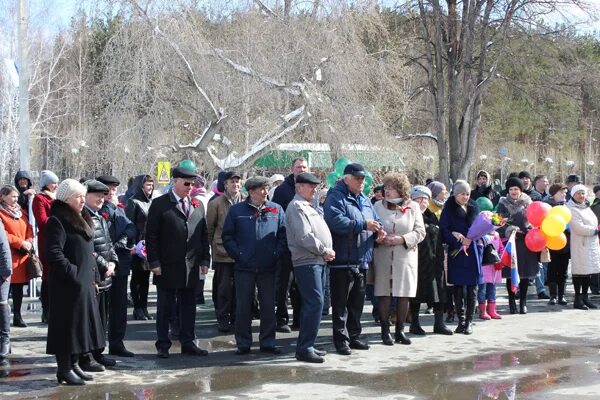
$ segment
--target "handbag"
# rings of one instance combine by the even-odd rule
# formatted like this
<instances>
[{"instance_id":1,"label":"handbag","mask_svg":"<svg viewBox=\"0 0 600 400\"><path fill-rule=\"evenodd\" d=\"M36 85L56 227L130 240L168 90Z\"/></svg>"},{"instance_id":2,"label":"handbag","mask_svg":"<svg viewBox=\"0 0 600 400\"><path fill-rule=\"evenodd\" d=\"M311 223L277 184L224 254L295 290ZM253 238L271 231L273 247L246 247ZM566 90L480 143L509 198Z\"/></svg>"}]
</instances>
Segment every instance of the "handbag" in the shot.
<instances>
[{"instance_id":1,"label":"handbag","mask_svg":"<svg viewBox=\"0 0 600 400\"><path fill-rule=\"evenodd\" d=\"M484 247L482 261L482 265L492 265L500 262L500 258L497 251L492 243L488 244Z\"/></svg>"},{"instance_id":2,"label":"handbag","mask_svg":"<svg viewBox=\"0 0 600 400\"><path fill-rule=\"evenodd\" d=\"M42 265L41 261L32 249L29 253L29 256L27 266L27 272L28 280L38 278L42 276Z\"/></svg>"}]
</instances>

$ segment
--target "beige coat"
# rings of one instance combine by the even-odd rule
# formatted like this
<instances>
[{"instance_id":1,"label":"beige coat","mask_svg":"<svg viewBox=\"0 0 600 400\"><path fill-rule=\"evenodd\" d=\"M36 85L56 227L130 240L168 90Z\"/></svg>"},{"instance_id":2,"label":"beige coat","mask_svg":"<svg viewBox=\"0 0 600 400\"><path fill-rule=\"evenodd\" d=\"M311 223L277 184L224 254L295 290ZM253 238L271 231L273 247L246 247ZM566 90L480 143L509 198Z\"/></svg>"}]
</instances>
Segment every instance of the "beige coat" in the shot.
<instances>
[{"instance_id":1,"label":"beige coat","mask_svg":"<svg viewBox=\"0 0 600 400\"><path fill-rule=\"evenodd\" d=\"M223 227L225 220L227 214L232 205L232 201L224 194L209 202L207 207L206 218L209 243L210 243L211 247L212 262L234 263L233 259L229 257L223 245L222 234ZM243 201L244 197L240 194L239 201Z\"/></svg>"},{"instance_id":2,"label":"beige coat","mask_svg":"<svg viewBox=\"0 0 600 400\"><path fill-rule=\"evenodd\" d=\"M406 244L393 246L378 245L374 252L375 292L375 296L416 297L418 278L418 245L425 237L425 229L422 214L417 203L412 201L404 204L404 213L400 209L390 210L384 202L378 201L374 207L387 234L402 235Z\"/></svg>"},{"instance_id":3,"label":"beige coat","mask_svg":"<svg viewBox=\"0 0 600 400\"><path fill-rule=\"evenodd\" d=\"M600 245L598 235L596 232L598 228L598 220L594 213L588 205L584 204L578 204L571 200L566 205L572 213L572 217L569 223L571 233L570 238L571 269L572 275L584 275L600 273Z\"/></svg>"}]
</instances>

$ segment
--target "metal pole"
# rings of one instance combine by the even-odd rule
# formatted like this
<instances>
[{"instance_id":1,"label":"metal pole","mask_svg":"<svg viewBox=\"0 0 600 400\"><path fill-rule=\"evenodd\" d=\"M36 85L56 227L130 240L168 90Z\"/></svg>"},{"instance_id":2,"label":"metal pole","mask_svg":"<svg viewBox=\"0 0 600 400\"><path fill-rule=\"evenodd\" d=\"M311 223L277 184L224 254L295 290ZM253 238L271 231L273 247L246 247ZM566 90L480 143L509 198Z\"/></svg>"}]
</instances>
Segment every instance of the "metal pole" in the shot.
<instances>
[{"instance_id":1,"label":"metal pole","mask_svg":"<svg viewBox=\"0 0 600 400\"><path fill-rule=\"evenodd\" d=\"M20 169L30 171L30 161L29 157L30 147L30 141L29 102L29 95L28 88L29 80L27 42L27 13L26 0L19 0L18 19L18 55L19 77L19 125L20 147Z\"/></svg>"}]
</instances>

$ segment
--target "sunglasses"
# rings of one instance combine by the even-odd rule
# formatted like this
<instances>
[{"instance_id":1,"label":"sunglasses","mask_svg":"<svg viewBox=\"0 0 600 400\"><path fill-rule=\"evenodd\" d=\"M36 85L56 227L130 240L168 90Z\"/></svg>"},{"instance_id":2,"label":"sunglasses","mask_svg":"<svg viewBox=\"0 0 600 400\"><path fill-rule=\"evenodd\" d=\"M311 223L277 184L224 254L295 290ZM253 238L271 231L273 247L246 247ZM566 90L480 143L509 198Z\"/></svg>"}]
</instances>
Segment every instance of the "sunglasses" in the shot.
<instances>
[{"instance_id":1,"label":"sunglasses","mask_svg":"<svg viewBox=\"0 0 600 400\"><path fill-rule=\"evenodd\" d=\"M183 182L183 184L184 186L189 187L189 186L193 185L194 182Z\"/></svg>"}]
</instances>

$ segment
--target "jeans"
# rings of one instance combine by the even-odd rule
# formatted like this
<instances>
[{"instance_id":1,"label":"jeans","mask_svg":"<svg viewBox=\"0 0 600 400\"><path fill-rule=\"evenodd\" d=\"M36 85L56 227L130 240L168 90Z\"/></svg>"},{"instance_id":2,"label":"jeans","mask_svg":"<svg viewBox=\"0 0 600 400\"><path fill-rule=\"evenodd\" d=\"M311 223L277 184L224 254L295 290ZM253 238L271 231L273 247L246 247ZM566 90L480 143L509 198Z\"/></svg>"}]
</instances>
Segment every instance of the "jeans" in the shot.
<instances>
[{"instance_id":1,"label":"jeans","mask_svg":"<svg viewBox=\"0 0 600 400\"><path fill-rule=\"evenodd\" d=\"M478 289L477 298L479 303L482 303L486 301L495 302L496 300L496 285L493 283L484 283L478 285Z\"/></svg>"},{"instance_id":2,"label":"jeans","mask_svg":"<svg viewBox=\"0 0 600 400\"><path fill-rule=\"evenodd\" d=\"M323 290L325 282L326 268L324 265L305 265L294 268L295 279L299 290L302 302L301 311L301 320L296 349L296 354L302 354L314 351L314 344L318 335L323 307Z\"/></svg>"},{"instance_id":3,"label":"jeans","mask_svg":"<svg viewBox=\"0 0 600 400\"><path fill-rule=\"evenodd\" d=\"M0 304L8 304L8 300L10 287L10 276L8 277L0 277Z\"/></svg>"},{"instance_id":4,"label":"jeans","mask_svg":"<svg viewBox=\"0 0 600 400\"><path fill-rule=\"evenodd\" d=\"M546 291L544 287L546 282L546 277L547 273L548 263L538 263L539 265L539 272L536 276L535 278L536 292L539 294Z\"/></svg>"},{"instance_id":5,"label":"jeans","mask_svg":"<svg viewBox=\"0 0 600 400\"><path fill-rule=\"evenodd\" d=\"M276 276L275 272L260 272L242 271L236 270L234 273L234 282L236 299L235 336L237 347L240 349L247 349L251 347L252 343L252 310L255 287L258 287L258 296L260 319L260 325L259 344L261 348L269 348L275 346L276 321L275 314L275 286Z\"/></svg>"}]
</instances>

